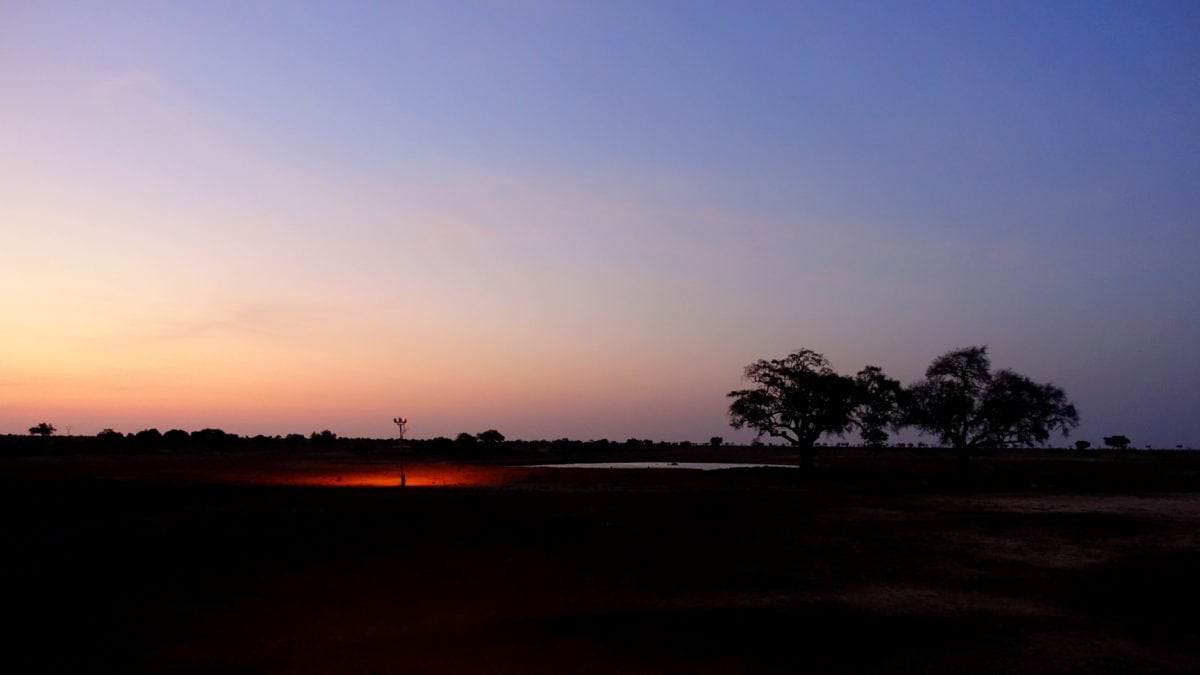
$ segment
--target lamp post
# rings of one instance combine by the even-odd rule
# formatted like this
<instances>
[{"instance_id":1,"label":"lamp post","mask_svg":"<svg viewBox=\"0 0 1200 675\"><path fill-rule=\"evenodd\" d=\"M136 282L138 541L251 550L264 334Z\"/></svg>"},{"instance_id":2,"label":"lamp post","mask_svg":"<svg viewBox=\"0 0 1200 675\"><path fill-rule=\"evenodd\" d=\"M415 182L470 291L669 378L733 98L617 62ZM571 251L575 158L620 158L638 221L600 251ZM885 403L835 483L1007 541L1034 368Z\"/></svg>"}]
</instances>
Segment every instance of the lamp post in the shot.
<instances>
[{"instance_id":1,"label":"lamp post","mask_svg":"<svg viewBox=\"0 0 1200 675\"><path fill-rule=\"evenodd\" d=\"M403 454L404 438L408 421L404 418L400 417L395 417L392 422L398 427L400 466L401 480L400 487L406 487L406 477L404 465Z\"/></svg>"}]
</instances>

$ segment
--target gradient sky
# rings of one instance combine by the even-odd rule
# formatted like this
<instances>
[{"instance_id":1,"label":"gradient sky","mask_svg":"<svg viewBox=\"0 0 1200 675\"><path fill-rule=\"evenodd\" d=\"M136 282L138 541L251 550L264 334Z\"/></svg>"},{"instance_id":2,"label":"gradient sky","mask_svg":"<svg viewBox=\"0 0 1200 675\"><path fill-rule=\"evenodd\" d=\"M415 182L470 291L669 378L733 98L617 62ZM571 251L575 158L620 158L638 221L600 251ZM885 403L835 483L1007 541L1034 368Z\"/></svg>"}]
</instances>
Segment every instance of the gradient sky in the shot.
<instances>
[{"instance_id":1,"label":"gradient sky","mask_svg":"<svg viewBox=\"0 0 1200 675\"><path fill-rule=\"evenodd\" d=\"M747 363L805 347L824 353L845 374L872 362L909 383L940 353L972 344L989 344L993 363L1063 387L1079 406L1083 423L1072 439L1124 433L1138 445L1200 445L1200 9L1196 2L597 2L26 2L0 1L0 432L20 433L43 419L71 432L216 427L243 434L333 431L346 436L391 436L393 415L406 415L416 438L495 428L516 438L750 439L728 427L726 398Z\"/></svg>"}]
</instances>

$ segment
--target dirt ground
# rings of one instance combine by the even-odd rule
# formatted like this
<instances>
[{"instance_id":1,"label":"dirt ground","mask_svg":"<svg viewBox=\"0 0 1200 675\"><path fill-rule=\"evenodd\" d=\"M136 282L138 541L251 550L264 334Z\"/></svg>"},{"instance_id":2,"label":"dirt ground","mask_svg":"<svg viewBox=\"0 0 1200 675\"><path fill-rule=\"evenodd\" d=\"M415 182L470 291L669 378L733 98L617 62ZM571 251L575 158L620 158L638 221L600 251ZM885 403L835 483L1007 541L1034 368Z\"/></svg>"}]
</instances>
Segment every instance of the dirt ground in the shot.
<instances>
[{"instance_id":1,"label":"dirt ground","mask_svg":"<svg viewBox=\"0 0 1200 675\"><path fill-rule=\"evenodd\" d=\"M972 477L956 478L952 460L826 458L811 477L786 468L718 472L558 470L422 462L406 467L416 483L394 488L392 463L320 459L287 462L225 458L0 460L0 564L8 622L5 673L387 673L1200 672L1200 491L1195 480L1200 458L1178 455L1166 460L995 458L980 460Z\"/></svg>"}]
</instances>

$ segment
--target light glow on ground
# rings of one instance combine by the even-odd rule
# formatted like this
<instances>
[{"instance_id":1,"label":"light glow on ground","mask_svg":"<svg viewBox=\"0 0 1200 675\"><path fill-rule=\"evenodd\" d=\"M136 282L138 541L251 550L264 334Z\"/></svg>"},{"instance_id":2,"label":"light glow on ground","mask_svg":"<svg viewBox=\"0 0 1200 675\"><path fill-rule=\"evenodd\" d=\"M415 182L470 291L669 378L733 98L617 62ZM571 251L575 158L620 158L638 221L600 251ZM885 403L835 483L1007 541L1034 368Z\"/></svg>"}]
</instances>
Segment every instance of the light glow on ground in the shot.
<instances>
[{"instance_id":1,"label":"light glow on ground","mask_svg":"<svg viewBox=\"0 0 1200 675\"><path fill-rule=\"evenodd\" d=\"M222 477L227 482L262 485L283 485L325 487L401 487L401 469L398 463L390 466L341 464L335 465L293 466L268 467L228 474ZM493 467L437 463L406 466L404 472L406 487L458 487L500 485L512 482L523 475L516 467Z\"/></svg>"}]
</instances>

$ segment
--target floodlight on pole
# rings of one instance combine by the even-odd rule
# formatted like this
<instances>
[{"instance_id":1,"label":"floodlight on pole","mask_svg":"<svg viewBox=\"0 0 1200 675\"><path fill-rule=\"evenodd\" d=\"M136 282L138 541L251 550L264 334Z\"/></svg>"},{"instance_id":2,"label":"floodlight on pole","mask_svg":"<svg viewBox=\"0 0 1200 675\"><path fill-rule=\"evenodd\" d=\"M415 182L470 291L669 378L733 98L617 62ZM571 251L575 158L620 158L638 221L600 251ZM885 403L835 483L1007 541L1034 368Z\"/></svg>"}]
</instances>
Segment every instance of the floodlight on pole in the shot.
<instances>
[{"instance_id":1,"label":"floodlight on pole","mask_svg":"<svg viewBox=\"0 0 1200 675\"><path fill-rule=\"evenodd\" d=\"M398 428L399 445L400 477L401 477L400 487L406 487L406 477L403 458L403 449L405 433L407 429L408 420L402 417L394 417L393 422Z\"/></svg>"}]
</instances>

